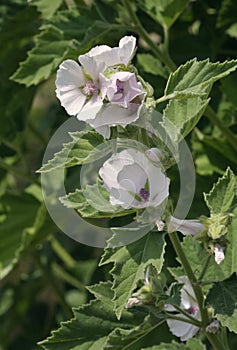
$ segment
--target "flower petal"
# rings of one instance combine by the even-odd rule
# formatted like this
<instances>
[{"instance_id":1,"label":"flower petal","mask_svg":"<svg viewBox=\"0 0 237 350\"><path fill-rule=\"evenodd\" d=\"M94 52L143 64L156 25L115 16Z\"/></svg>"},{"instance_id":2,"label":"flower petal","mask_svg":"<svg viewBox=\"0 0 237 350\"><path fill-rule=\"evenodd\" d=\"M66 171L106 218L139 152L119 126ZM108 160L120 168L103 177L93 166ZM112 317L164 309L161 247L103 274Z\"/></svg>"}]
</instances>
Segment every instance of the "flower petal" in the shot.
<instances>
[{"instance_id":1,"label":"flower petal","mask_svg":"<svg viewBox=\"0 0 237 350\"><path fill-rule=\"evenodd\" d=\"M127 66L130 61L131 61L133 53L134 53L136 44L136 38L132 36L126 36L121 39L119 43L119 47L114 47L112 48L106 45L101 45L94 48L89 51L86 55L90 56L88 57L92 57L98 62L103 62L107 68L108 67L109 67L121 64L123 64ZM80 58L82 57L81 55Z\"/></svg>"},{"instance_id":2,"label":"flower petal","mask_svg":"<svg viewBox=\"0 0 237 350\"><path fill-rule=\"evenodd\" d=\"M170 221L168 225L168 232L178 231L184 234L185 235L195 235L199 233L204 230L204 225L199 222L201 221L197 220L186 220L178 219L172 216L170 217Z\"/></svg>"},{"instance_id":3,"label":"flower petal","mask_svg":"<svg viewBox=\"0 0 237 350\"><path fill-rule=\"evenodd\" d=\"M117 176L120 171L125 167L132 163L132 160L127 157L123 157L123 155L119 154L113 154L103 165L100 169L99 171L99 175L100 175L104 182L104 184L107 189L118 188L120 187L117 180Z\"/></svg>"},{"instance_id":4,"label":"flower petal","mask_svg":"<svg viewBox=\"0 0 237 350\"><path fill-rule=\"evenodd\" d=\"M92 57L87 54L83 55L80 55L78 59L81 64L86 72L89 74L93 81L97 81L99 77L99 74L103 72L105 68L105 64L102 60L101 62L97 61Z\"/></svg>"},{"instance_id":5,"label":"flower petal","mask_svg":"<svg viewBox=\"0 0 237 350\"><path fill-rule=\"evenodd\" d=\"M134 52L136 44L136 38L132 36L126 36L122 38L121 39L119 43L121 64L122 63L125 64L127 66L129 62L132 58L132 56Z\"/></svg>"},{"instance_id":6,"label":"flower petal","mask_svg":"<svg viewBox=\"0 0 237 350\"><path fill-rule=\"evenodd\" d=\"M130 165L128 165L125 167L118 173L117 180L121 187L128 191L138 194L141 189L142 187L143 189L145 185L147 180L147 176L145 172L141 167L139 164L134 163Z\"/></svg>"},{"instance_id":7,"label":"flower petal","mask_svg":"<svg viewBox=\"0 0 237 350\"><path fill-rule=\"evenodd\" d=\"M99 127L107 125L109 126L113 126L120 125L124 127L138 119L139 117L137 106L134 110L124 108L120 106L107 103L109 104L104 105L103 107L97 115L95 120L94 121L94 128Z\"/></svg>"},{"instance_id":8,"label":"flower petal","mask_svg":"<svg viewBox=\"0 0 237 350\"><path fill-rule=\"evenodd\" d=\"M76 115L82 108L86 100L86 96L81 92L80 87L84 85L86 81L85 77L79 64L72 60L65 60L60 66L57 72L57 76L55 84L56 86L56 94L62 105L66 110L69 115Z\"/></svg>"},{"instance_id":9,"label":"flower petal","mask_svg":"<svg viewBox=\"0 0 237 350\"><path fill-rule=\"evenodd\" d=\"M86 100L86 96L77 88L74 88L74 89L66 91L60 91L56 90L56 94L61 103L61 104L65 109L69 115L75 115L80 112Z\"/></svg>"},{"instance_id":10,"label":"flower petal","mask_svg":"<svg viewBox=\"0 0 237 350\"><path fill-rule=\"evenodd\" d=\"M79 88L79 87L84 85L86 81L86 79L79 64L76 62L72 60L64 60L57 71L57 75L55 85L56 83L56 87L59 92L64 91L72 90L74 88Z\"/></svg>"},{"instance_id":11,"label":"flower petal","mask_svg":"<svg viewBox=\"0 0 237 350\"><path fill-rule=\"evenodd\" d=\"M120 188L112 188L110 192L110 203L113 205L119 205L123 207L125 209L129 209L133 207L134 207L134 197L127 191Z\"/></svg>"},{"instance_id":12,"label":"flower petal","mask_svg":"<svg viewBox=\"0 0 237 350\"><path fill-rule=\"evenodd\" d=\"M193 325L185 322L176 320L168 319L167 322L168 326L170 330L175 336L180 337L181 341L185 341L191 338L198 332L199 328L199 327ZM181 314L179 314L175 315L183 318L185 317Z\"/></svg>"},{"instance_id":13,"label":"flower petal","mask_svg":"<svg viewBox=\"0 0 237 350\"><path fill-rule=\"evenodd\" d=\"M94 125L94 118L95 118L97 113L99 112L103 105L103 102L100 96L96 95L93 95L84 106L80 112L79 114L78 112L77 118L80 120L88 122L93 128Z\"/></svg>"}]
</instances>

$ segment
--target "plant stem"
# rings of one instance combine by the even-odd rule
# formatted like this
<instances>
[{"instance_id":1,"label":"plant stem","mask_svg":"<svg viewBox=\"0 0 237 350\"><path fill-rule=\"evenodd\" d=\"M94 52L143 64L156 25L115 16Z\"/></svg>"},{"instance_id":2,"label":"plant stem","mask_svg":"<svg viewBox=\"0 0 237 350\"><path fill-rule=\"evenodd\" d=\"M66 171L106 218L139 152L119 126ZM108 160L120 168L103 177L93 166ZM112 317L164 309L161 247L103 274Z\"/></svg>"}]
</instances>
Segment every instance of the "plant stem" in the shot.
<instances>
[{"instance_id":1,"label":"plant stem","mask_svg":"<svg viewBox=\"0 0 237 350\"><path fill-rule=\"evenodd\" d=\"M211 260L212 255L209 255L207 258L202 270L198 279L199 284L202 280L206 272L208 267Z\"/></svg>"},{"instance_id":2,"label":"plant stem","mask_svg":"<svg viewBox=\"0 0 237 350\"><path fill-rule=\"evenodd\" d=\"M64 295L58 285L52 273L51 274L51 269L43 263L42 264L41 259L39 255L37 253L34 257L38 265L42 271L47 281L54 291L57 296L60 303L67 316L67 317L71 318L73 316L72 311L68 304L66 302L64 298Z\"/></svg>"},{"instance_id":3,"label":"plant stem","mask_svg":"<svg viewBox=\"0 0 237 350\"><path fill-rule=\"evenodd\" d=\"M173 305L174 308L181 313L187 318L197 325L198 326L200 327L201 325L200 321L199 321L186 312L181 308L176 305Z\"/></svg>"},{"instance_id":4,"label":"plant stem","mask_svg":"<svg viewBox=\"0 0 237 350\"><path fill-rule=\"evenodd\" d=\"M141 130L141 139L145 146L146 145L149 149L150 147L149 139L147 134L147 130L143 128L139 129Z\"/></svg>"},{"instance_id":5,"label":"plant stem","mask_svg":"<svg viewBox=\"0 0 237 350\"><path fill-rule=\"evenodd\" d=\"M206 115L213 125L217 126L222 132L226 139L233 148L237 151L237 137L233 134L231 130L224 125L218 118L216 114L213 109L209 106L208 106L205 111L204 114Z\"/></svg>"},{"instance_id":6,"label":"plant stem","mask_svg":"<svg viewBox=\"0 0 237 350\"><path fill-rule=\"evenodd\" d=\"M44 147L48 146L47 145L47 141L44 137L37 129L32 123L32 122L29 121L28 123L28 127L29 129L36 138L37 136L37 139L41 142Z\"/></svg>"},{"instance_id":7,"label":"plant stem","mask_svg":"<svg viewBox=\"0 0 237 350\"><path fill-rule=\"evenodd\" d=\"M177 320L178 321L183 322L194 325L198 327L200 327L200 322L197 322L197 319L196 322L192 320L186 318L173 315L169 314L167 317L167 319Z\"/></svg>"},{"instance_id":8,"label":"plant stem","mask_svg":"<svg viewBox=\"0 0 237 350\"><path fill-rule=\"evenodd\" d=\"M216 334L208 333L209 332L204 332L204 333L211 344L213 348L213 350L229 350L229 347L225 347L227 346L223 344L219 339Z\"/></svg>"},{"instance_id":9,"label":"plant stem","mask_svg":"<svg viewBox=\"0 0 237 350\"><path fill-rule=\"evenodd\" d=\"M169 28L167 26L163 26L164 36L164 48L167 54L169 55Z\"/></svg>"},{"instance_id":10,"label":"plant stem","mask_svg":"<svg viewBox=\"0 0 237 350\"><path fill-rule=\"evenodd\" d=\"M228 350L222 344L218 338L217 335L206 332L206 326L210 323L210 319L206 308L204 308L204 299L201 287L197 280L189 263L183 250L176 232L173 232L169 234L169 236L172 244L183 267L191 283L198 303L201 316L202 322L201 328L211 344L214 350Z\"/></svg>"},{"instance_id":11,"label":"plant stem","mask_svg":"<svg viewBox=\"0 0 237 350\"><path fill-rule=\"evenodd\" d=\"M76 262L68 253L65 249L54 236L53 238L52 236L51 240L52 248L65 264L68 268L72 268L76 266Z\"/></svg>"},{"instance_id":12,"label":"plant stem","mask_svg":"<svg viewBox=\"0 0 237 350\"><path fill-rule=\"evenodd\" d=\"M154 54L160 61L166 65L168 69L172 72L176 69L176 65L168 55L160 50L158 46L152 40L147 32L142 25L135 12L133 9L132 5L130 0L123 0L124 5L130 15L131 21L133 25L132 29L144 40L145 40L150 47Z\"/></svg>"},{"instance_id":13,"label":"plant stem","mask_svg":"<svg viewBox=\"0 0 237 350\"><path fill-rule=\"evenodd\" d=\"M178 236L176 232L173 232L169 234L169 235L171 242L183 267L192 285L197 301L200 311L202 320L202 324L204 328L207 326L210 321L207 310L203 307L204 301L204 299L202 291L200 286L188 261L180 243Z\"/></svg>"},{"instance_id":14,"label":"plant stem","mask_svg":"<svg viewBox=\"0 0 237 350\"><path fill-rule=\"evenodd\" d=\"M54 274L62 280L70 284L81 292L86 292L86 289L84 285L76 278L62 268L59 264L55 263L53 263L52 266L52 270Z\"/></svg>"}]
</instances>

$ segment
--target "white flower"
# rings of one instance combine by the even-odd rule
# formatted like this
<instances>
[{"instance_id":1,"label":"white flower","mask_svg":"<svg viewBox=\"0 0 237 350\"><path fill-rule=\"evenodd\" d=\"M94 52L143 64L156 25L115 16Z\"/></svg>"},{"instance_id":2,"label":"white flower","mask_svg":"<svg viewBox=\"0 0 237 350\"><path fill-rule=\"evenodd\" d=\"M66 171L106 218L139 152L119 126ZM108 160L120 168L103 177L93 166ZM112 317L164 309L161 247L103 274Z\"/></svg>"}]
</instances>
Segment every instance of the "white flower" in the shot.
<instances>
[{"instance_id":1,"label":"white flower","mask_svg":"<svg viewBox=\"0 0 237 350\"><path fill-rule=\"evenodd\" d=\"M199 233L205 229L203 228L205 228L203 224L201 224L199 220L184 220L178 219L172 216L171 215L168 225L168 232L171 232L178 231L184 234L185 235L195 235Z\"/></svg>"},{"instance_id":2,"label":"white flower","mask_svg":"<svg viewBox=\"0 0 237 350\"><path fill-rule=\"evenodd\" d=\"M187 276L180 276L178 279L179 283L183 283L184 285L181 290L181 299L180 308L181 308L188 313L193 317L199 320L201 319L198 304L191 284ZM188 317L186 322L180 321L178 320L168 319L167 322L170 330L173 334L181 339L181 341L185 341L192 337L199 331L199 327L192 324L188 323ZM174 307L170 305L166 305L166 311L175 311ZM185 315L179 313L174 315L186 319Z\"/></svg>"},{"instance_id":3,"label":"white flower","mask_svg":"<svg viewBox=\"0 0 237 350\"><path fill-rule=\"evenodd\" d=\"M99 172L101 177L104 182L104 185L110 194L110 203L113 205L119 205L126 209L133 208L157 207L168 197L169 191L169 180L163 172L159 163L156 165L148 158L146 154L134 149L129 149L113 155L105 162Z\"/></svg>"},{"instance_id":4,"label":"white flower","mask_svg":"<svg viewBox=\"0 0 237 350\"><path fill-rule=\"evenodd\" d=\"M127 67L131 60L134 54L136 45L136 38L132 36L125 36L119 41L119 45L118 47L114 47L112 48L106 45L100 45L93 48L87 53L86 54L81 56L82 60L86 57L92 57L98 62L104 63L107 68L109 67L113 67L119 65L123 65Z\"/></svg>"},{"instance_id":5,"label":"white flower","mask_svg":"<svg viewBox=\"0 0 237 350\"><path fill-rule=\"evenodd\" d=\"M121 39L119 43L119 47L112 48L105 45L98 46L92 49L88 53L79 56L79 63L72 60L67 60L62 63L57 71L56 86L56 94L62 105L69 115L76 115L78 119L87 123L106 138L110 138L110 127L120 125L124 127L138 119L146 94L142 89L141 83L137 82L135 74L130 72L118 71L127 67L134 53L136 42L136 38L127 36Z\"/></svg>"},{"instance_id":6,"label":"white flower","mask_svg":"<svg viewBox=\"0 0 237 350\"><path fill-rule=\"evenodd\" d=\"M103 105L103 96L99 94L100 90L99 73L104 70L104 65L101 63L97 64L92 58L90 58L86 60L85 59L82 67L76 62L72 60L67 60L63 61L58 70L55 85L56 83L56 94L62 105L66 110L69 115L76 115L79 120L87 121L94 118ZM86 70L87 74L84 74Z\"/></svg>"},{"instance_id":7,"label":"white flower","mask_svg":"<svg viewBox=\"0 0 237 350\"><path fill-rule=\"evenodd\" d=\"M102 77L102 91L107 95L109 102L123 107L128 108L132 105L140 105L144 98L145 94L142 90L142 86L141 83L136 81L136 78L134 73L127 72L123 71L124 72L117 72L110 76L110 78Z\"/></svg>"},{"instance_id":8,"label":"white flower","mask_svg":"<svg viewBox=\"0 0 237 350\"><path fill-rule=\"evenodd\" d=\"M217 242L214 246L214 250L215 262L219 265L225 258L223 247L219 244Z\"/></svg>"},{"instance_id":9,"label":"white flower","mask_svg":"<svg viewBox=\"0 0 237 350\"><path fill-rule=\"evenodd\" d=\"M140 113L146 94L142 89L141 83L137 82L136 79L135 74L128 72L119 72L112 74L109 79L101 75L101 90L103 95L107 97L108 103L104 104L104 105L91 125L106 138L110 136L110 131L109 127L118 125L125 126L135 121L139 118Z\"/></svg>"}]
</instances>

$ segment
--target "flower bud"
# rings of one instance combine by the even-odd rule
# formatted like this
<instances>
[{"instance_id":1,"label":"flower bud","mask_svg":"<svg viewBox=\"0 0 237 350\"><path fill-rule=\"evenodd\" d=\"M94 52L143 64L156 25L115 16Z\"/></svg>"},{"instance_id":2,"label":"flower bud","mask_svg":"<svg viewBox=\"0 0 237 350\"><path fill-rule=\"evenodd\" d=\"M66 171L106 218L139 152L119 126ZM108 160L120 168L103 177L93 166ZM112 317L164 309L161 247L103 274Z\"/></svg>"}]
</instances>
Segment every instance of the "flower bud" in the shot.
<instances>
[{"instance_id":1,"label":"flower bud","mask_svg":"<svg viewBox=\"0 0 237 350\"><path fill-rule=\"evenodd\" d=\"M219 244L217 242L214 246L214 248L215 262L219 265L225 258L224 251L222 246Z\"/></svg>"},{"instance_id":2,"label":"flower bud","mask_svg":"<svg viewBox=\"0 0 237 350\"><path fill-rule=\"evenodd\" d=\"M207 223L208 231L207 233L209 237L210 237L214 240L218 239L223 236L227 234L228 230L228 228L227 228L231 221L231 214L221 215L217 214L219 215L211 215L211 217L207 219Z\"/></svg>"},{"instance_id":3,"label":"flower bud","mask_svg":"<svg viewBox=\"0 0 237 350\"><path fill-rule=\"evenodd\" d=\"M206 328L206 332L215 334L218 330L220 328L220 324L218 320L217 321L216 319L212 321Z\"/></svg>"}]
</instances>

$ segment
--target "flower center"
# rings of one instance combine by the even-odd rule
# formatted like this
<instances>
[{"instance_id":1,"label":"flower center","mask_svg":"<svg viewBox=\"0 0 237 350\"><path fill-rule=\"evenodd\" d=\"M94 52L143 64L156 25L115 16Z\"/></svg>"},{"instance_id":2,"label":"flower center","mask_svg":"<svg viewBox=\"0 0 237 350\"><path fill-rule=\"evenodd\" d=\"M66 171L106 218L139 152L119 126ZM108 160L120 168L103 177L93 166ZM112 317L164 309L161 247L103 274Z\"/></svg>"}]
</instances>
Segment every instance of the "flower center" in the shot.
<instances>
[{"instance_id":1,"label":"flower center","mask_svg":"<svg viewBox=\"0 0 237 350\"><path fill-rule=\"evenodd\" d=\"M87 82L83 88L82 87L82 92L87 96L92 96L96 91L97 93L97 88L95 84L92 82Z\"/></svg>"},{"instance_id":2,"label":"flower center","mask_svg":"<svg viewBox=\"0 0 237 350\"><path fill-rule=\"evenodd\" d=\"M186 310L189 314L193 315L197 314L196 313L199 309L200 308L196 305L194 306L193 306Z\"/></svg>"},{"instance_id":3,"label":"flower center","mask_svg":"<svg viewBox=\"0 0 237 350\"><path fill-rule=\"evenodd\" d=\"M141 188L139 192L139 195L145 202L148 201L149 197L150 193L149 195L149 191L144 188Z\"/></svg>"},{"instance_id":4,"label":"flower center","mask_svg":"<svg viewBox=\"0 0 237 350\"><path fill-rule=\"evenodd\" d=\"M116 93L123 93L124 91L123 83L118 79L116 81L116 85L117 89Z\"/></svg>"}]
</instances>

